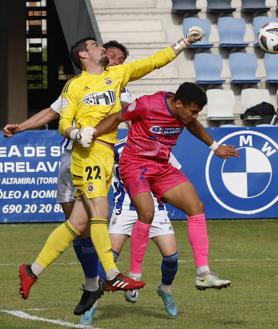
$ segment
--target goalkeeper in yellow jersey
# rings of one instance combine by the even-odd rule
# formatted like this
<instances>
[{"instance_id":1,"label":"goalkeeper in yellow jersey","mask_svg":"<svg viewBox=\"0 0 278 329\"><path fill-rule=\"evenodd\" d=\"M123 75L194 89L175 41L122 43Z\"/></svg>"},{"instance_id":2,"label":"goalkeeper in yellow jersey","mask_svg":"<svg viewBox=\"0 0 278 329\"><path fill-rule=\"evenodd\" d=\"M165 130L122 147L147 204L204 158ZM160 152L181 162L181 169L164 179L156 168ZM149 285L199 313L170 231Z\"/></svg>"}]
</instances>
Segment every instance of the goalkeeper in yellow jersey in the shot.
<instances>
[{"instance_id":1,"label":"goalkeeper in yellow jersey","mask_svg":"<svg viewBox=\"0 0 278 329\"><path fill-rule=\"evenodd\" d=\"M186 37L180 40L174 45L159 51L151 56L122 65L107 67L109 61L105 53L105 49L92 38L81 39L71 49L71 57L74 64L82 70L81 74L68 81L62 92L62 106L59 129L62 134L74 141L71 162L71 173L74 186L76 190L74 207L68 220L56 228L49 236L43 248L32 265L23 264L19 265L20 291L22 298L27 299L31 288L42 271L56 259L87 226L89 217L90 230L91 238L106 274L106 280L103 286L100 282L97 291L84 291L81 300L74 310L74 314L79 315L88 310L103 293L103 290L111 291L140 289L144 286L144 282L134 280L120 273L114 261L107 227L109 214L108 195L113 172L114 158L113 146L116 142L117 127L109 133L102 135L93 142L94 128L104 117L121 110L120 94L128 82L136 80L174 60L176 56L191 44L203 38L203 30L198 27L192 27Z\"/></svg>"}]
</instances>

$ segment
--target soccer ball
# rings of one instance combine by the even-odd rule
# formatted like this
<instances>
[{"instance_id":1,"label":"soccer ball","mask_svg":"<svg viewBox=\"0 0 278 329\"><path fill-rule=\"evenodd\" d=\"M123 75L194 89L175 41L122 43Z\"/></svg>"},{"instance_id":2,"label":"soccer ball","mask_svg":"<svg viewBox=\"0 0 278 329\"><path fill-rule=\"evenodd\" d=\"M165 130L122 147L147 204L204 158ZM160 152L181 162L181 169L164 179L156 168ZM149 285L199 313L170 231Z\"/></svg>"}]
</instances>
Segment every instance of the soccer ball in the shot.
<instances>
[{"instance_id":1,"label":"soccer ball","mask_svg":"<svg viewBox=\"0 0 278 329\"><path fill-rule=\"evenodd\" d=\"M274 54L278 53L278 23L276 22L269 22L261 27L258 34L258 43L261 49L265 51L266 52Z\"/></svg>"}]
</instances>

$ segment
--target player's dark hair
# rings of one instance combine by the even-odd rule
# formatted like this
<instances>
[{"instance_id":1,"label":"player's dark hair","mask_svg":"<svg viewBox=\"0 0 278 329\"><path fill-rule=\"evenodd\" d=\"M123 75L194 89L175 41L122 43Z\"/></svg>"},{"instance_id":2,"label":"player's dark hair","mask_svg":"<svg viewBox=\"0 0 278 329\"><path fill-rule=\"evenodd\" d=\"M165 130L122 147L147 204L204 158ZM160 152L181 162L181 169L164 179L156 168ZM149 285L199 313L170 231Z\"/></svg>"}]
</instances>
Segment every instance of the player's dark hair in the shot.
<instances>
[{"instance_id":1,"label":"player's dark hair","mask_svg":"<svg viewBox=\"0 0 278 329\"><path fill-rule=\"evenodd\" d=\"M188 104L193 102L195 103L202 108L207 104L207 96L205 92L197 85L195 83L185 82L184 83L180 85L176 92L174 97L175 101L179 100L183 103Z\"/></svg>"},{"instance_id":2,"label":"player's dark hair","mask_svg":"<svg viewBox=\"0 0 278 329\"><path fill-rule=\"evenodd\" d=\"M95 41L97 41L92 37L87 37L78 41L71 47L70 54L71 59L75 66L81 70L82 70L82 65L79 54L80 51L84 51L88 49L87 48L86 42L90 40Z\"/></svg>"},{"instance_id":3,"label":"player's dark hair","mask_svg":"<svg viewBox=\"0 0 278 329\"><path fill-rule=\"evenodd\" d=\"M126 59L128 57L129 53L127 49L124 45L120 43L115 40L111 40L111 41L104 43L103 46L105 49L114 48L120 49L124 54L125 58L123 59Z\"/></svg>"}]
</instances>

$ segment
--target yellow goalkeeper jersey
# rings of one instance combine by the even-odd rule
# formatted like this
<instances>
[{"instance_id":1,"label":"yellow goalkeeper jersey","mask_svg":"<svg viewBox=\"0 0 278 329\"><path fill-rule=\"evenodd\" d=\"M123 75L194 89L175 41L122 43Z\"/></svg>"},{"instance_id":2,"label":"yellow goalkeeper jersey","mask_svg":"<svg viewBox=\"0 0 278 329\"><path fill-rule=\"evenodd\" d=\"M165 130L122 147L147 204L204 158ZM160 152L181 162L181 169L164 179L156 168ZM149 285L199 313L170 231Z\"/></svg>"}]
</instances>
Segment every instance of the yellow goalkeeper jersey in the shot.
<instances>
[{"instance_id":1,"label":"yellow goalkeeper jersey","mask_svg":"<svg viewBox=\"0 0 278 329\"><path fill-rule=\"evenodd\" d=\"M94 127L107 116L121 110L120 94L129 81L137 80L156 69L161 67L173 60L176 56L171 47L159 51L149 57L131 62L131 63L108 67L104 72L98 75L89 73L84 71L79 75L73 78L67 82L62 92L62 109L60 115L59 130L64 135L66 129L72 126L74 120L77 128L82 128L90 126ZM113 131L98 137L99 140L114 144L116 143L117 129Z\"/></svg>"}]
</instances>

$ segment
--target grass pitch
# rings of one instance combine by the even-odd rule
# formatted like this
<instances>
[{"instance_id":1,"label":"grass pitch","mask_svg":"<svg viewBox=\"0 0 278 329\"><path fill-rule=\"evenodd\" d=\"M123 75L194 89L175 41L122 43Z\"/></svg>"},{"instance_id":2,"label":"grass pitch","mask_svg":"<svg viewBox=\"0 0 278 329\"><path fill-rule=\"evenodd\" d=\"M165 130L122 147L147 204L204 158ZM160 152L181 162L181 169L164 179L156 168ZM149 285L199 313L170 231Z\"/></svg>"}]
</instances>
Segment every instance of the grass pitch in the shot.
<instances>
[{"instance_id":1,"label":"grass pitch","mask_svg":"<svg viewBox=\"0 0 278 329\"><path fill-rule=\"evenodd\" d=\"M174 295L179 311L177 319L170 319L164 310L162 301L156 293L156 288L160 281L160 269L161 257L154 244L150 243L144 263L144 279L147 285L140 293L137 304L130 304L125 301L121 292L106 294L101 298L94 322L94 327L104 329L208 329L278 329L278 220L257 220L227 221L208 221L210 244L210 265L211 269L232 281L232 288L217 290L197 291L194 286L195 270L187 237L186 222L174 222L180 256L179 269L174 284ZM20 224L16 225L2 224L0 228L0 329L41 329L66 328L66 322L78 324L79 318L71 313L81 294L82 272L71 247L51 266L46 270L32 289L29 299L25 301L19 297L18 288L17 265L22 262L32 263L50 232L57 224ZM127 244L120 258L119 267L124 272L128 272L129 256L129 245ZM32 316L41 317L47 320L41 321L19 318L4 312L5 311L22 311ZM48 319L60 320L63 325L47 323Z\"/></svg>"}]
</instances>

